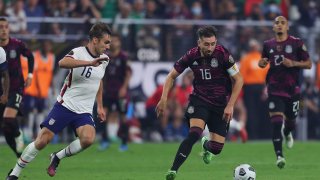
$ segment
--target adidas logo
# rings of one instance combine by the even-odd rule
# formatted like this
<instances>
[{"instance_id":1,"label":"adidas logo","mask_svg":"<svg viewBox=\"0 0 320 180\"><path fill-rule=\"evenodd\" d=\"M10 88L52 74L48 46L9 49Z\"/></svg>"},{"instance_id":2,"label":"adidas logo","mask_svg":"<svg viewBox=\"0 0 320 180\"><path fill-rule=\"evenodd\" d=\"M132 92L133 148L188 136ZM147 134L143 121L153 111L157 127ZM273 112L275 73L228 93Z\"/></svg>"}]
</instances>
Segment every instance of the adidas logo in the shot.
<instances>
[{"instance_id":1,"label":"adidas logo","mask_svg":"<svg viewBox=\"0 0 320 180\"><path fill-rule=\"evenodd\" d=\"M198 65L197 61L194 61L192 65Z\"/></svg>"},{"instance_id":2,"label":"adidas logo","mask_svg":"<svg viewBox=\"0 0 320 180\"><path fill-rule=\"evenodd\" d=\"M269 53L273 53L274 52L273 49L270 49Z\"/></svg>"}]
</instances>

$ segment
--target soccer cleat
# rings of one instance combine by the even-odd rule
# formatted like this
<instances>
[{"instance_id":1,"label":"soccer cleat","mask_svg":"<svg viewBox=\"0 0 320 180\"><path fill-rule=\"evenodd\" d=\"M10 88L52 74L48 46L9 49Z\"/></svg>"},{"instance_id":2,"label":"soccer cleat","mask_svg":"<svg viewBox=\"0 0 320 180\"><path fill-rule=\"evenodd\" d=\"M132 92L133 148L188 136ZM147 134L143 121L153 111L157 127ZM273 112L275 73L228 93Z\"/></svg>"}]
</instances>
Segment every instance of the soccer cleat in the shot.
<instances>
[{"instance_id":1,"label":"soccer cleat","mask_svg":"<svg viewBox=\"0 0 320 180\"><path fill-rule=\"evenodd\" d=\"M202 154L203 160L205 164L209 164L212 159L213 155L213 154L204 148L204 144L208 141L208 138L205 136L203 136L201 140L202 150L203 151Z\"/></svg>"},{"instance_id":2,"label":"soccer cleat","mask_svg":"<svg viewBox=\"0 0 320 180\"><path fill-rule=\"evenodd\" d=\"M128 151L128 145L126 144L121 144L119 148L119 151L122 152Z\"/></svg>"},{"instance_id":3,"label":"soccer cleat","mask_svg":"<svg viewBox=\"0 0 320 180\"><path fill-rule=\"evenodd\" d=\"M280 156L277 157L276 165L279 166L277 167L281 169L284 168L284 167L286 163L285 158Z\"/></svg>"},{"instance_id":4,"label":"soccer cleat","mask_svg":"<svg viewBox=\"0 0 320 180\"><path fill-rule=\"evenodd\" d=\"M176 176L177 172L173 170L169 170L166 175L166 180L174 180Z\"/></svg>"},{"instance_id":5,"label":"soccer cleat","mask_svg":"<svg viewBox=\"0 0 320 180\"><path fill-rule=\"evenodd\" d=\"M60 162L60 160L56 155L56 153L52 153L50 156L50 164L47 169L47 171L48 175L52 177L56 174L56 170Z\"/></svg>"},{"instance_id":6,"label":"soccer cleat","mask_svg":"<svg viewBox=\"0 0 320 180\"><path fill-rule=\"evenodd\" d=\"M106 141L102 141L100 144L98 149L101 151L106 150L110 145L110 143Z\"/></svg>"},{"instance_id":7,"label":"soccer cleat","mask_svg":"<svg viewBox=\"0 0 320 180\"><path fill-rule=\"evenodd\" d=\"M245 128L242 128L239 132L242 142L245 143L248 139L248 134Z\"/></svg>"},{"instance_id":8,"label":"soccer cleat","mask_svg":"<svg viewBox=\"0 0 320 180\"><path fill-rule=\"evenodd\" d=\"M24 148L24 141L23 134L21 130L18 131L20 131L20 135L19 136L15 138L16 146L16 150L18 154L21 154L23 152Z\"/></svg>"},{"instance_id":9,"label":"soccer cleat","mask_svg":"<svg viewBox=\"0 0 320 180\"><path fill-rule=\"evenodd\" d=\"M294 139L291 132L286 136L284 134L284 126L282 126L281 133L283 138L284 138L286 146L287 146L287 148L291 149L292 148L294 143Z\"/></svg>"},{"instance_id":10,"label":"soccer cleat","mask_svg":"<svg viewBox=\"0 0 320 180\"><path fill-rule=\"evenodd\" d=\"M9 172L7 178L6 176L6 180L18 180L18 177L13 175L10 175L13 170L12 168Z\"/></svg>"}]
</instances>

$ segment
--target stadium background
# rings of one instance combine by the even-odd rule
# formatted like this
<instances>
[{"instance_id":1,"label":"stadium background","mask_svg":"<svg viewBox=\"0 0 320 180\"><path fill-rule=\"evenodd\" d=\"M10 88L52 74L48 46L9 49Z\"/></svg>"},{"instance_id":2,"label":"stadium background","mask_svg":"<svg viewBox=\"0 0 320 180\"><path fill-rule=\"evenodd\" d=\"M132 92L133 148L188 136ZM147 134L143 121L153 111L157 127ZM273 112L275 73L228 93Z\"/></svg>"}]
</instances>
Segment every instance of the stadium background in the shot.
<instances>
[{"instance_id":1,"label":"stadium background","mask_svg":"<svg viewBox=\"0 0 320 180\"><path fill-rule=\"evenodd\" d=\"M249 42L256 39L260 44L265 40L272 37L272 19L278 15L283 15L290 20L290 34L301 37L306 44L314 65L311 70L305 70L302 76L304 89L303 94L305 101L311 102L316 108L303 106L301 115L298 119L296 137L301 140L314 139L320 139L319 96L318 91L320 86L317 68L319 57L320 35L319 2L312 0L301 1L295 0L201 0L198 1L186 0L165 1L161 0L98 0L94 1L86 0L71 0L67 1L61 0L30 0L26 1L18 0L12 1L0 0L0 15L8 17L10 21L11 35L24 41L31 50L39 49L43 40L53 41L53 51L58 62L71 48L84 44L87 40L86 35L91 24L97 21L102 21L108 23L114 31L119 33L122 38L122 47L129 55L133 71L133 75L130 82L130 98L134 117L140 119L145 118L145 111L144 102L163 81L173 62L183 55L190 48L196 46L196 40L195 30L202 25L215 25L219 31L218 36L219 42L229 49L237 62L249 51ZM252 139L270 139L270 124L264 117L258 124L264 128L257 128L258 134ZM54 79L56 92L58 92L66 71L56 68ZM49 104L55 101L55 95L51 95ZM313 111L312 117L308 116L308 111ZM312 131L312 135L307 134Z\"/></svg>"}]
</instances>

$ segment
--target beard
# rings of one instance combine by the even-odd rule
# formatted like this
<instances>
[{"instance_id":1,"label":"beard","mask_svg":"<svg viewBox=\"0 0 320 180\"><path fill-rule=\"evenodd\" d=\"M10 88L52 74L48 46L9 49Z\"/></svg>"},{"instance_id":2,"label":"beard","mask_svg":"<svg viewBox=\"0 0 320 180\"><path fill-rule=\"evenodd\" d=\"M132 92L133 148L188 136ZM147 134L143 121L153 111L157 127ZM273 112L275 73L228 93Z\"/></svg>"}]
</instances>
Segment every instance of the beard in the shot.
<instances>
[{"instance_id":1,"label":"beard","mask_svg":"<svg viewBox=\"0 0 320 180\"><path fill-rule=\"evenodd\" d=\"M281 36L285 33L281 32L278 32L276 34L279 36Z\"/></svg>"}]
</instances>

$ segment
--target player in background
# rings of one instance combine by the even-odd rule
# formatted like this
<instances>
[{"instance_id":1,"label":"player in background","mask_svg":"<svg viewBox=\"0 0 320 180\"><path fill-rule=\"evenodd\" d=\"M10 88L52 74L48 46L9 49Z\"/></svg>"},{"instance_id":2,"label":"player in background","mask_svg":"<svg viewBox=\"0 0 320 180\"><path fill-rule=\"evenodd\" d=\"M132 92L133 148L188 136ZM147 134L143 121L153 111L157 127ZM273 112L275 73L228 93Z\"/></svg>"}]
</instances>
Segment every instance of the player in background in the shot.
<instances>
[{"instance_id":1,"label":"player in background","mask_svg":"<svg viewBox=\"0 0 320 180\"><path fill-rule=\"evenodd\" d=\"M54 94L54 89L52 82L54 72L55 62L55 56L52 51L52 42L48 40L44 40L40 45L39 50L33 51L34 59L34 64L33 81L29 87L25 88L24 95L24 100L23 107L26 119L26 125L23 129L24 134L24 138L30 143L36 135L40 132L40 124L45 117L45 111L48 107L48 98L50 90ZM28 76L27 75L27 62L25 58L21 58L21 63L24 77ZM35 131L34 133L33 128L35 124Z\"/></svg>"},{"instance_id":2,"label":"player in background","mask_svg":"<svg viewBox=\"0 0 320 180\"><path fill-rule=\"evenodd\" d=\"M112 60L111 60L105 73L106 73L103 80L104 87L103 90L103 102L105 110L107 114L107 122L103 124L102 129L102 138L99 149L104 151L109 145L109 138L106 126L117 123L119 118L119 124L118 135L121 140L120 151L126 151L128 148L127 144L129 136L129 128L127 122L126 116L128 101L128 91L129 81L131 77L131 71L127 54L121 49L121 38L119 34L112 34L112 41L110 47L109 55Z\"/></svg>"},{"instance_id":3,"label":"player in background","mask_svg":"<svg viewBox=\"0 0 320 180\"><path fill-rule=\"evenodd\" d=\"M33 73L34 58L31 51L26 47L24 43L17 39L10 37L9 30L9 24L7 19L0 17L0 46L6 51L8 66L10 81L10 85L9 92L8 101L5 106L5 109L3 114L2 127L6 141L9 146L15 153L17 157L19 157L24 147L23 136L22 132L19 128L19 124L16 117L19 112L24 88L30 86L32 81ZM20 59L21 55L26 57L28 60L28 75L25 81L23 76Z\"/></svg>"},{"instance_id":4,"label":"player in background","mask_svg":"<svg viewBox=\"0 0 320 180\"><path fill-rule=\"evenodd\" d=\"M106 120L102 102L102 79L109 61L109 57L104 52L110 48L110 41L111 30L105 23L95 23L89 31L89 43L85 46L78 47L71 50L64 58L59 61L59 67L63 68L70 69L60 93L57 98L57 101L49 114L41 124L41 130L35 141L29 144L24 150L21 156L18 160L14 168L8 173L7 180L13 180L18 179L23 168L35 158L40 150L42 150L53 139L54 135L58 133L68 126L72 128L78 137L65 148L57 152L52 153L49 167L47 169L48 176L54 176L61 159L72 156L87 148L94 142L95 136L95 125L92 117L93 105L96 98L97 104L97 112L102 122Z\"/></svg>"},{"instance_id":5,"label":"player in background","mask_svg":"<svg viewBox=\"0 0 320 180\"><path fill-rule=\"evenodd\" d=\"M299 110L300 88L300 81L301 69L310 69L312 65L307 49L301 39L288 35L289 26L286 18L282 16L279 16L274 19L273 30L275 34L275 38L265 41L263 45L262 56L258 64L261 68L265 68L270 63L270 68L268 71L266 79L268 97L269 109L269 113L273 131L272 134L272 139L275 153L277 159L276 164L280 169L284 167L286 162L282 150L282 140L284 139L288 148L293 148L293 137L291 132L295 129L295 118L297 117Z\"/></svg>"},{"instance_id":6,"label":"player in background","mask_svg":"<svg viewBox=\"0 0 320 180\"><path fill-rule=\"evenodd\" d=\"M177 152L172 166L165 176L167 180L175 179L177 172L179 168L187 158L190 153L193 146L200 138L205 127L207 124L210 134L209 140L205 135L202 139L203 160L206 164L210 163L213 156L217 155L221 152L224 145L229 123L232 117L234 106L243 84L243 80L238 68L233 58L226 48L217 44L216 29L212 26L204 26L197 29L198 41L198 46L191 49L174 64L174 68L169 73L165 82L162 95L156 109L159 118L166 109L169 90L172 88L174 80L187 68L190 67L194 74L193 85L194 89L192 93L189 97L189 103L184 117L189 120L189 134L182 142Z\"/></svg>"}]
</instances>

